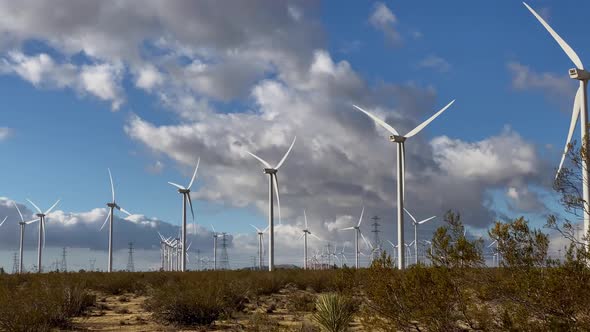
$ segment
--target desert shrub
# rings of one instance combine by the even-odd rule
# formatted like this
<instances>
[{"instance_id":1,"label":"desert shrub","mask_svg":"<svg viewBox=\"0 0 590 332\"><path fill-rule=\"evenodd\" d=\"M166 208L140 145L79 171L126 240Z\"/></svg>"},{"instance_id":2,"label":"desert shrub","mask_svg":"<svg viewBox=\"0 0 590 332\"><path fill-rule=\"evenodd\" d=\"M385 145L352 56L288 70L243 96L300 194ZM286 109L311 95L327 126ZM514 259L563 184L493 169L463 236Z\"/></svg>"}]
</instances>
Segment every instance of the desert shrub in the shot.
<instances>
[{"instance_id":1,"label":"desert shrub","mask_svg":"<svg viewBox=\"0 0 590 332\"><path fill-rule=\"evenodd\" d=\"M320 325L323 330L330 332L337 332L346 331L353 318L353 314L355 313L356 309L353 302L349 297L335 293L331 293L329 294L323 294L318 297L316 301L316 311L313 315L313 319Z\"/></svg>"},{"instance_id":2,"label":"desert shrub","mask_svg":"<svg viewBox=\"0 0 590 332\"><path fill-rule=\"evenodd\" d=\"M270 332L281 331L280 328L279 322L271 317L267 314L259 313L255 313L249 317L248 324L248 331L259 332Z\"/></svg>"},{"instance_id":3,"label":"desert shrub","mask_svg":"<svg viewBox=\"0 0 590 332\"><path fill-rule=\"evenodd\" d=\"M3 285L0 289L0 329L6 331L48 331L54 328L66 328L70 326L72 317L81 315L91 306L95 303L95 296L88 294L80 284L71 284L63 280L40 280L36 278L11 289Z\"/></svg>"},{"instance_id":4,"label":"desert shrub","mask_svg":"<svg viewBox=\"0 0 590 332\"><path fill-rule=\"evenodd\" d=\"M287 306L290 311L311 312L315 309L315 296L307 293L293 293L288 296L288 304Z\"/></svg>"},{"instance_id":5,"label":"desert shrub","mask_svg":"<svg viewBox=\"0 0 590 332\"><path fill-rule=\"evenodd\" d=\"M182 326L201 325L205 325L210 324L221 317L230 316L233 312L241 310L245 299L246 291L240 284L221 280L211 280L195 283L190 280L186 280L173 284L168 284L154 290L153 293L146 303L146 308L153 313L154 318L165 323Z\"/></svg>"}]
</instances>

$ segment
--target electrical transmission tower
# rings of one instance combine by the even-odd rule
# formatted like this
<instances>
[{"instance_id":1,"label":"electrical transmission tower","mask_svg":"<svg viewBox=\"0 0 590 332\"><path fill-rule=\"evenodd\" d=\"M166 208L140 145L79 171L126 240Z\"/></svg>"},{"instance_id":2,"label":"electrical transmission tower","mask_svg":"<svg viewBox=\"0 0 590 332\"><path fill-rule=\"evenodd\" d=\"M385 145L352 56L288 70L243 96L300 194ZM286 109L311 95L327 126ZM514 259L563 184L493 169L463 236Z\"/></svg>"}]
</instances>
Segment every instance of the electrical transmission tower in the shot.
<instances>
[{"instance_id":1,"label":"electrical transmission tower","mask_svg":"<svg viewBox=\"0 0 590 332\"><path fill-rule=\"evenodd\" d=\"M13 255L13 264L12 273L15 274L19 272L19 266L18 255L19 254L15 253Z\"/></svg>"},{"instance_id":2,"label":"electrical transmission tower","mask_svg":"<svg viewBox=\"0 0 590 332\"><path fill-rule=\"evenodd\" d=\"M66 247L63 247L62 249L62 253L61 268L60 268L62 272L67 272L67 263L66 256L67 254Z\"/></svg>"},{"instance_id":3,"label":"electrical transmission tower","mask_svg":"<svg viewBox=\"0 0 590 332\"><path fill-rule=\"evenodd\" d=\"M382 249L382 245L379 236L380 231L379 228L381 225L379 222L380 219L377 215L370 219L374 221L371 225L373 229L371 231L374 235L374 246L372 254L372 260L374 260L380 257Z\"/></svg>"},{"instance_id":4,"label":"electrical transmission tower","mask_svg":"<svg viewBox=\"0 0 590 332\"><path fill-rule=\"evenodd\" d=\"M89 261L89 271L95 271L95 265L96 259L94 258L90 258Z\"/></svg>"},{"instance_id":5,"label":"electrical transmission tower","mask_svg":"<svg viewBox=\"0 0 590 332\"><path fill-rule=\"evenodd\" d=\"M221 243L222 247L221 255L219 263L219 269L224 270L228 270L230 269L228 253L227 252L227 233L222 233Z\"/></svg>"},{"instance_id":6,"label":"electrical transmission tower","mask_svg":"<svg viewBox=\"0 0 590 332\"><path fill-rule=\"evenodd\" d=\"M130 272L134 272L134 266L133 253L134 251L133 244L134 243L130 242L129 243L128 260L126 270Z\"/></svg>"}]
</instances>

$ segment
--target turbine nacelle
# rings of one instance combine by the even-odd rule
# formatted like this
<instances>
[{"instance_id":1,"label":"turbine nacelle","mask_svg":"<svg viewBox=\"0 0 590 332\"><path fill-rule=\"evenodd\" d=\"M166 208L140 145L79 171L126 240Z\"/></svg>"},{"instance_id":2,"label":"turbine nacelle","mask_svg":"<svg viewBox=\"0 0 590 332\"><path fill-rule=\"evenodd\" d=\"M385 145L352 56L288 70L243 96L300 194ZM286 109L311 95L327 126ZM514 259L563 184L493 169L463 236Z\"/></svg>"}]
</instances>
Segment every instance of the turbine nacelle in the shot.
<instances>
[{"instance_id":1,"label":"turbine nacelle","mask_svg":"<svg viewBox=\"0 0 590 332\"><path fill-rule=\"evenodd\" d=\"M401 143L405 142L407 138L403 136L397 135L390 135L389 137L391 142Z\"/></svg>"},{"instance_id":2,"label":"turbine nacelle","mask_svg":"<svg viewBox=\"0 0 590 332\"><path fill-rule=\"evenodd\" d=\"M587 70L577 68L573 68L569 70L569 74L570 78L583 81L590 80L590 72L586 71Z\"/></svg>"},{"instance_id":3,"label":"turbine nacelle","mask_svg":"<svg viewBox=\"0 0 590 332\"><path fill-rule=\"evenodd\" d=\"M36 216L40 218L45 217L45 214L41 213L37 213Z\"/></svg>"},{"instance_id":4,"label":"turbine nacelle","mask_svg":"<svg viewBox=\"0 0 590 332\"><path fill-rule=\"evenodd\" d=\"M264 168L263 172L266 174L275 174L277 173L277 169L269 168Z\"/></svg>"},{"instance_id":5,"label":"turbine nacelle","mask_svg":"<svg viewBox=\"0 0 590 332\"><path fill-rule=\"evenodd\" d=\"M178 192L182 194L188 194L190 193L190 189L178 189Z\"/></svg>"}]
</instances>

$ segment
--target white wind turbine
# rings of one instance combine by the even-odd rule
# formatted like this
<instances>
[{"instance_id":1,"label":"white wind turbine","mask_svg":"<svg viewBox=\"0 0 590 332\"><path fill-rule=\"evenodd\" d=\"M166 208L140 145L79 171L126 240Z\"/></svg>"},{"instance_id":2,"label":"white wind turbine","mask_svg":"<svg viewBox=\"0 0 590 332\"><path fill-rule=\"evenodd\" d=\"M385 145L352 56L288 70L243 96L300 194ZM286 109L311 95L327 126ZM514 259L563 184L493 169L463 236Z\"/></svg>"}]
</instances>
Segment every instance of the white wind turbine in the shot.
<instances>
[{"instance_id":1,"label":"white wind turbine","mask_svg":"<svg viewBox=\"0 0 590 332\"><path fill-rule=\"evenodd\" d=\"M214 270L216 270L217 266L217 242L219 234L216 232L214 227L211 223L211 227L213 231L214 248L213 253L213 258Z\"/></svg>"},{"instance_id":2,"label":"white wind turbine","mask_svg":"<svg viewBox=\"0 0 590 332\"><path fill-rule=\"evenodd\" d=\"M565 147L558 169L556 177L558 177L570 146L570 142L574 132L578 117L580 117L582 148L588 148L588 124L587 93L588 79L590 79L590 72L585 70L582 62L576 53L549 25L540 15L527 4L523 2L526 7L546 29L559 45L576 67L569 70L569 77L579 81L579 86L575 96L571 120ZM586 158L582 158L582 181L584 209L584 234L588 234L590 226L590 176Z\"/></svg>"},{"instance_id":3,"label":"white wind turbine","mask_svg":"<svg viewBox=\"0 0 590 332\"><path fill-rule=\"evenodd\" d=\"M192 218L194 223L194 212L191 198L190 193L190 189L195 181L200 161L200 158L198 158L194 173L188 186L184 187L178 184L171 182L167 182L171 185L177 188L179 193L182 194L182 200L183 198L182 207L182 225L181 244L182 248L186 248L186 236L187 232L186 227L186 219L187 211L186 206L188 201L191 211ZM183 250L181 256L181 263L180 270L185 273L186 270L186 260L187 258L186 251Z\"/></svg>"},{"instance_id":4,"label":"white wind turbine","mask_svg":"<svg viewBox=\"0 0 590 332\"><path fill-rule=\"evenodd\" d=\"M419 263L418 262L418 251L417 246L418 242L417 235L417 226L425 223L437 217L433 216L423 220L419 221L417 221L415 217L406 209L404 207L404 211L411 217L413 225L414 225L414 233L415 237L414 242L415 260L415 264Z\"/></svg>"},{"instance_id":5,"label":"white wind turbine","mask_svg":"<svg viewBox=\"0 0 590 332\"><path fill-rule=\"evenodd\" d=\"M32 223L36 221L37 219L25 222L25 221L21 212L16 203L17 202L13 202L13 203L19 214L21 221L19 222L20 230L19 254L19 263L18 272L21 273L23 272L23 264L24 244L24 236L25 226Z\"/></svg>"},{"instance_id":6,"label":"white wind turbine","mask_svg":"<svg viewBox=\"0 0 590 332\"><path fill-rule=\"evenodd\" d=\"M396 259L396 248L399 246L395 244L389 240L386 241L392 246L394 251L393 252L393 257L392 257L395 263Z\"/></svg>"},{"instance_id":7,"label":"white wind turbine","mask_svg":"<svg viewBox=\"0 0 590 332\"><path fill-rule=\"evenodd\" d=\"M411 252L410 249L415 242L416 241L412 241L410 244L404 243L408 255L406 265L409 265L409 260L411 256Z\"/></svg>"},{"instance_id":8,"label":"white wind turbine","mask_svg":"<svg viewBox=\"0 0 590 332\"><path fill-rule=\"evenodd\" d=\"M360 225L361 225L364 212L364 208L363 206L360 216L359 221L356 226L354 226L342 229L340 230L355 230L355 266L358 270L359 266L359 252L360 254L359 245L359 235L361 236L367 246L367 247L371 247L370 245L362 233L360 229Z\"/></svg>"},{"instance_id":9,"label":"white wind turbine","mask_svg":"<svg viewBox=\"0 0 590 332\"><path fill-rule=\"evenodd\" d=\"M496 261L496 267L499 267L499 259L500 257L498 247L498 240L494 240L489 246L488 244L488 248L494 246L492 245L496 245L496 248L495 253L492 257L493 262L492 263L494 266L494 258Z\"/></svg>"},{"instance_id":10,"label":"white wind turbine","mask_svg":"<svg viewBox=\"0 0 590 332\"><path fill-rule=\"evenodd\" d=\"M343 266L343 265L345 262L348 266L348 262L345 251L346 245L347 244L344 244L341 250L338 254L340 256L341 266L342 268Z\"/></svg>"},{"instance_id":11,"label":"white wind turbine","mask_svg":"<svg viewBox=\"0 0 590 332\"><path fill-rule=\"evenodd\" d=\"M405 183L405 141L418 133L437 117L441 114L455 102L453 99L450 103L426 120L405 135L401 135L391 126L377 117L361 108L359 106L353 105L355 108L364 113L377 123L379 125L384 128L392 134L388 137L391 141L397 143L397 216L398 254L398 265L399 269L404 269L405 265L404 259L405 257L405 253L401 244L404 244L404 233L403 210Z\"/></svg>"},{"instance_id":12,"label":"white wind turbine","mask_svg":"<svg viewBox=\"0 0 590 332\"><path fill-rule=\"evenodd\" d=\"M100 229L101 230L103 229L107 222L109 222L109 231L108 254L108 261L107 272L112 272L112 268L113 238L114 216L114 210L115 208L131 217L131 214L116 203L114 185L110 168L108 168L109 177L110 181L112 196L112 201L106 204L109 208L109 212L103 224Z\"/></svg>"},{"instance_id":13,"label":"white wind turbine","mask_svg":"<svg viewBox=\"0 0 590 332\"><path fill-rule=\"evenodd\" d=\"M264 230L260 230L260 229L253 225L251 225L257 232L259 242L258 245L258 258L259 270L262 270L263 264L263 237L264 233L269 229L268 225Z\"/></svg>"},{"instance_id":14,"label":"white wind turbine","mask_svg":"<svg viewBox=\"0 0 590 332\"><path fill-rule=\"evenodd\" d=\"M273 194L273 187L276 192L279 219L279 223L281 223L280 201L279 194L279 189L277 172L284 162L295 144L296 136L288 150L278 164L273 168L269 163L258 156L248 151L245 151L258 160L265 166L264 173L269 175L269 267L269 271L273 271L274 267L274 217Z\"/></svg>"},{"instance_id":15,"label":"white wind turbine","mask_svg":"<svg viewBox=\"0 0 590 332\"><path fill-rule=\"evenodd\" d=\"M42 271L42 250L45 246L45 223L46 215L52 211L57 205L61 201L59 199L48 209L43 213L40 208L34 203L31 200L27 199L28 202L33 205L38 212L36 215L38 218L33 220L27 223L31 223L39 221L38 249L38 259L37 263L38 267L38 272L41 273Z\"/></svg>"},{"instance_id":16,"label":"white wind turbine","mask_svg":"<svg viewBox=\"0 0 590 332\"><path fill-rule=\"evenodd\" d=\"M304 238L304 269L308 270L308 240L307 236L310 235L321 241L321 239L314 234L313 235L309 229L306 215L306 211L304 209L304 214L305 228L301 231L303 231L303 233L299 239Z\"/></svg>"}]
</instances>

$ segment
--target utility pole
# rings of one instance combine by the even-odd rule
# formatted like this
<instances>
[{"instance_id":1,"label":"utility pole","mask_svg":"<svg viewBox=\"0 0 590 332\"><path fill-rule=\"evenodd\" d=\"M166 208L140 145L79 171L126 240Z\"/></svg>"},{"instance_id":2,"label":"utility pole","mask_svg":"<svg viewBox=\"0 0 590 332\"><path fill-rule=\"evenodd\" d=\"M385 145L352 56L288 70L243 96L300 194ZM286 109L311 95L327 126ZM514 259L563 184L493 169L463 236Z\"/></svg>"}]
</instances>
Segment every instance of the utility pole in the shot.
<instances>
[{"instance_id":1,"label":"utility pole","mask_svg":"<svg viewBox=\"0 0 590 332\"><path fill-rule=\"evenodd\" d=\"M133 246L133 242L129 242L128 261L127 265L126 270L130 272L134 272L134 265L133 254L134 250Z\"/></svg>"},{"instance_id":2,"label":"utility pole","mask_svg":"<svg viewBox=\"0 0 590 332\"><path fill-rule=\"evenodd\" d=\"M381 225L379 222L380 218L377 216L375 216L370 219L374 221L371 225L373 229L371 231L374 235L374 248L372 254L372 260L374 260L380 256L381 252L381 247L382 249L381 242L379 236L380 231L379 228Z\"/></svg>"},{"instance_id":3,"label":"utility pole","mask_svg":"<svg viewBox=\"0 0 590 332\"><path fill-rule=\"evenodd\" d=\"M14 274L19 273L19 266L18 255L19 254L15 253L13 255L13 266L12 273Z\"/></svg>"},{"instance_id":4,"label":"utility pole","mask_svg":"<svg viewBox=\"0 0 590 332\"><path fill-rule=\"evenodd\" d=\"M66 247L63 247L62 249L62 253L61 268L62 272L67 272L67 263L66 256L67 254Z\"/></svg>"}]
</instances>

